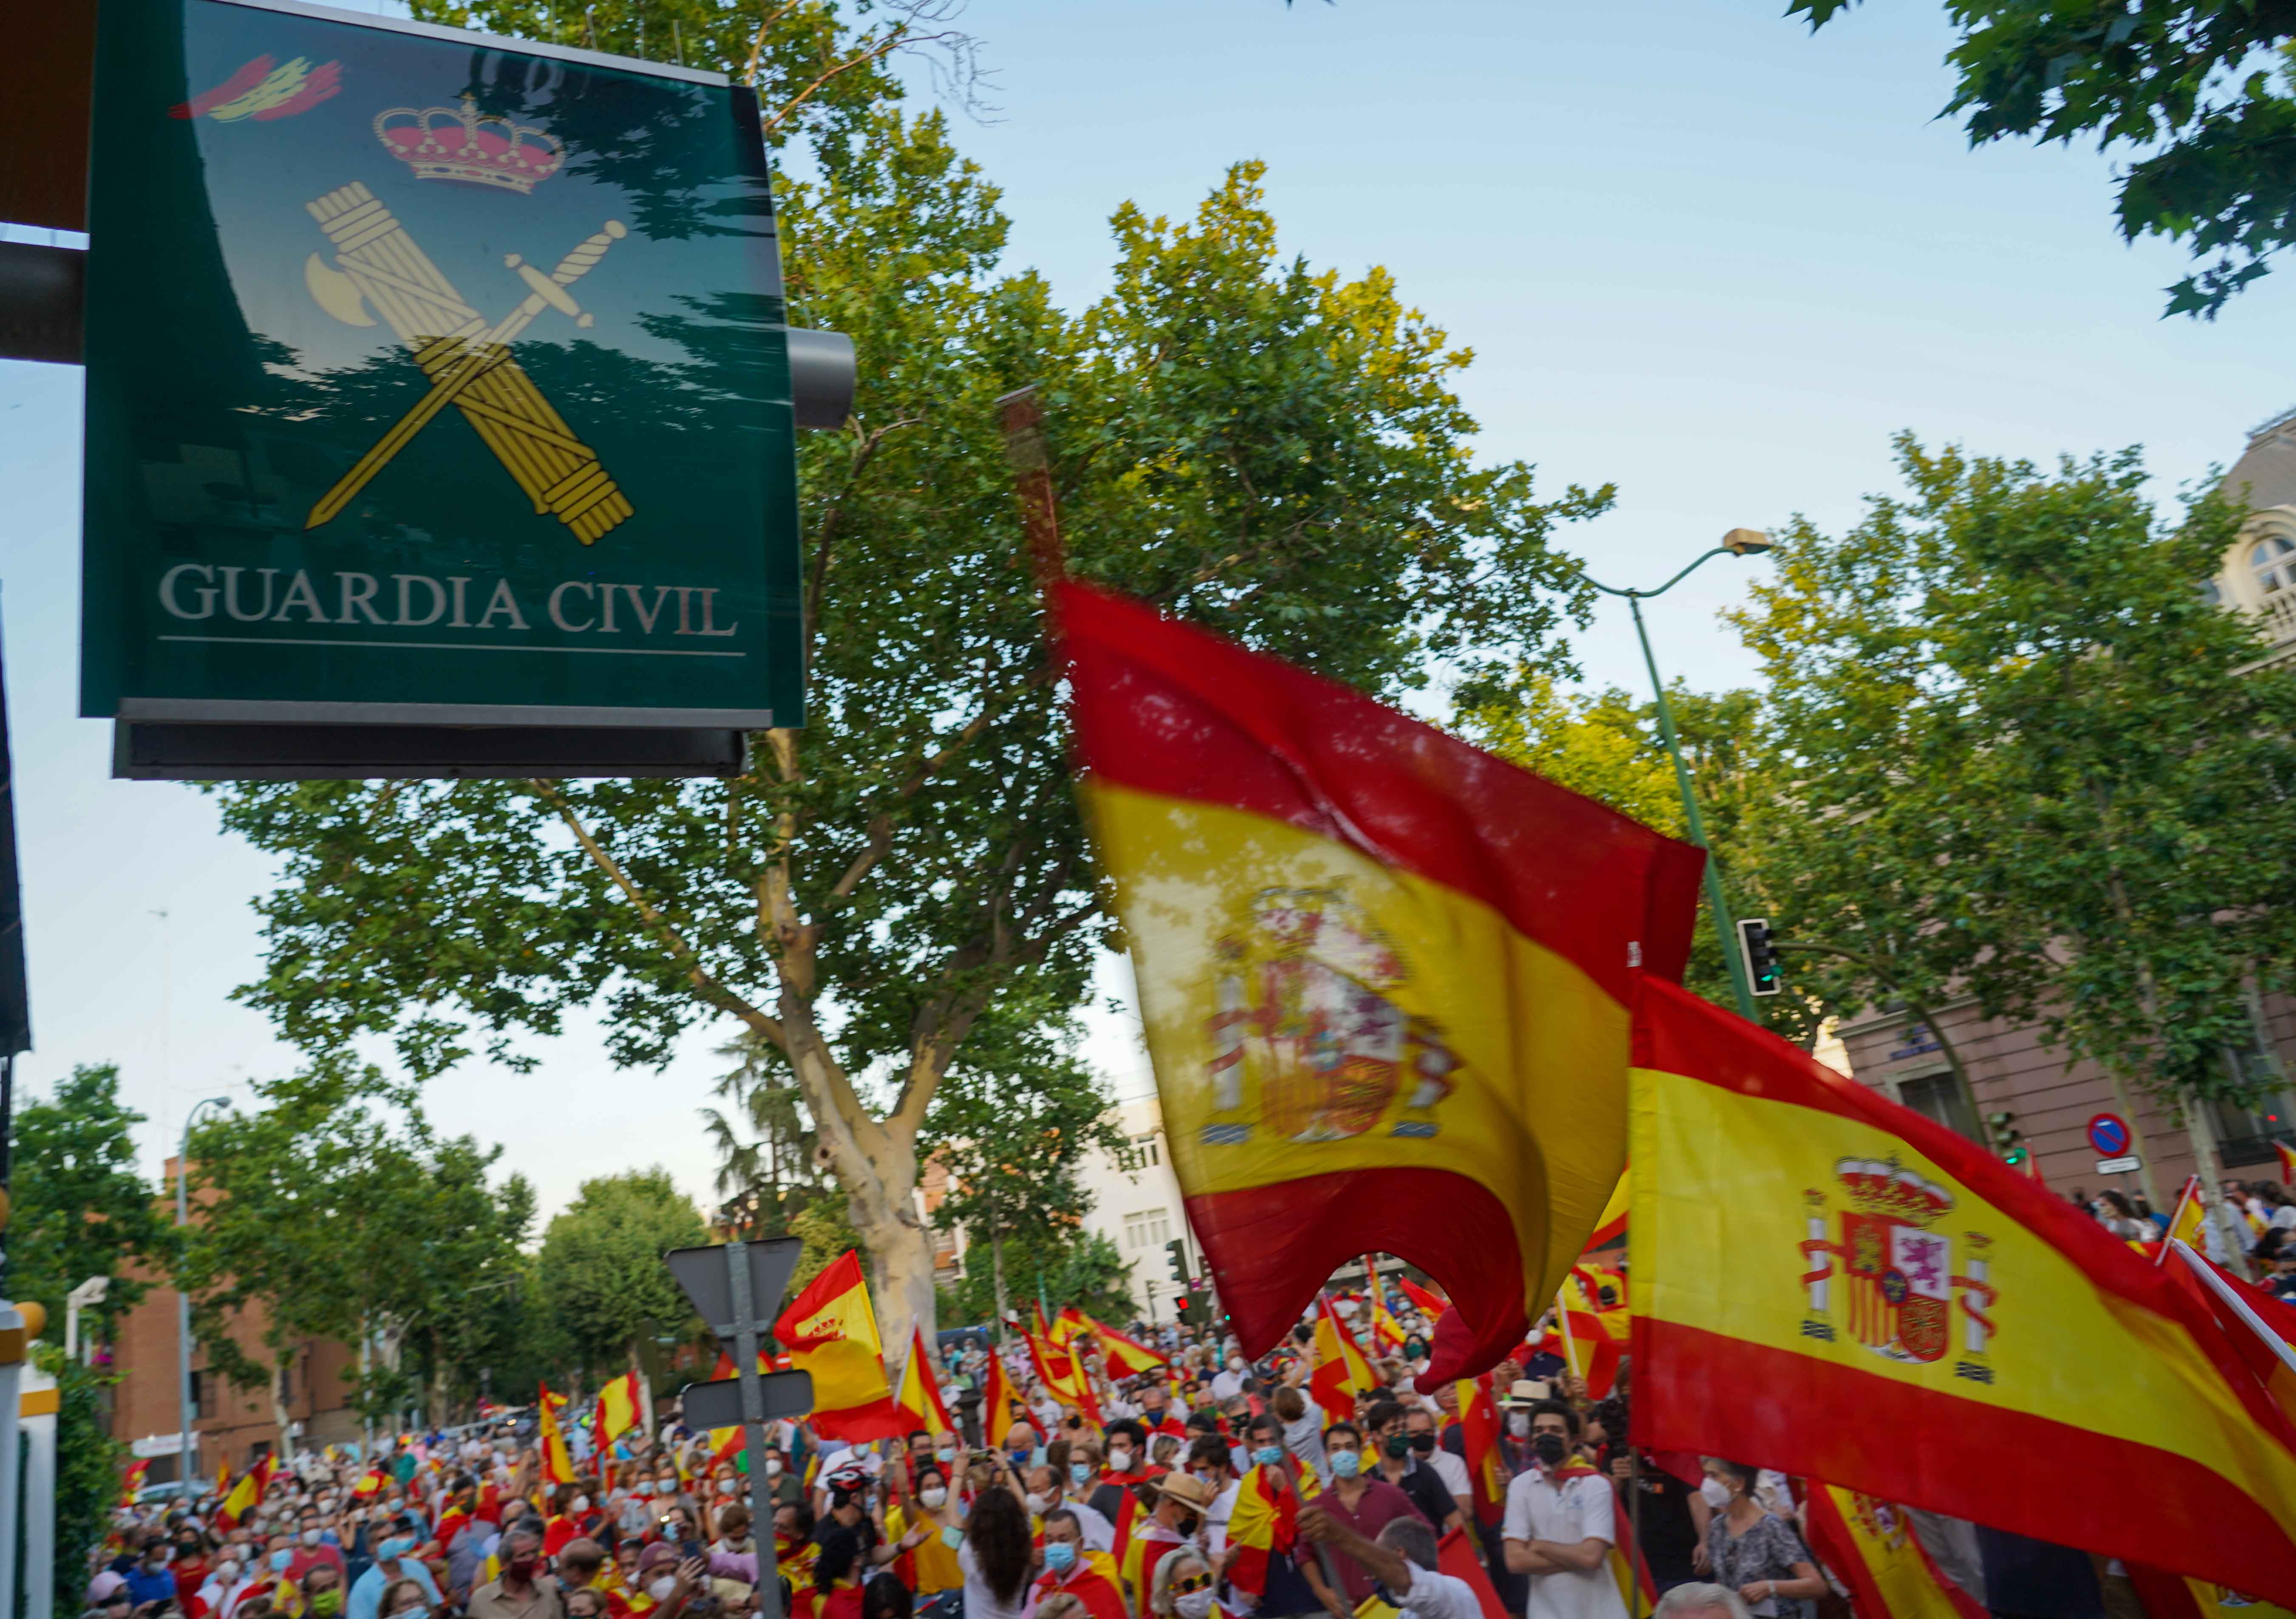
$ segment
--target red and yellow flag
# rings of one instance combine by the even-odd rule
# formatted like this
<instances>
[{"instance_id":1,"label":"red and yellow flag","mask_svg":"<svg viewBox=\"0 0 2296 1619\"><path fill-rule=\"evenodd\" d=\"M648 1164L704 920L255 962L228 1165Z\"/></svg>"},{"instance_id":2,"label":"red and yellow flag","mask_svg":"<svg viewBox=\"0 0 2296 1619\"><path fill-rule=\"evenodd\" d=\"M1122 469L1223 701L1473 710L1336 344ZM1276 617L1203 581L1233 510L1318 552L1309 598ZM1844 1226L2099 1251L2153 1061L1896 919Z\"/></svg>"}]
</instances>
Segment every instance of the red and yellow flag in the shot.
<instances>
[{"instance_id":1,"label":"red and yellow flag","mask_svg":"<svg viewBox=\"0 0 2296 1619\"><path fill-rule=\"evenodd\" d=\"M1325 1425L1354 1419L1357 1394L1378 1386L1377 1380L1350 1331L1332 1309L1329 1296L1319 1296L1312 1345L1312 1369L1308 1381L1309 1390L1324 1414Z\"/></svg>"},{"instance_id":2,"label":"red and yellow flag","mask_svg":"<svg viewBox=\"0 0 2296 1619\"><path fill-rule=\"evenodd\" d=\"M1414 1282L1406 1276L1399 1274L1396 1279L1398 1286L1415 1308L1431 1322L1448 1308L1447 1299Z\"/></svg>"},{"instance_id":3,"label":"red and yellow flag","mask_svg":"<svg viewBox=\"0 0 2296 1619\"><path fill-rule=\"evenodd\" d=\"M1495 1528L1502 1522L1510 1476L1502 1464L1500 1454L1501 1419L1487 1377L1457 1382L1456 1389L1463 1433L1463 1444L1475 1515L1479 1523Z\"/></svg>"},{"instance_id":4,"label":"red and yellow flag","mask_svg":"<svg viewBox=\"0 0 2296 1619\"><path fill-rule=\"evenodd\" d=\"M1082 1319L1100 1349L1104 1365L1111 1378L1131 1378L1168 1364L1168 1358L1152 1347L1086 1314Z\"/></svg>"},{"instance_id":5,"label":"red and yellow flag","mask_svg":"<svg viewBox=\"0 0 2296 1619\"><path fill-rule=\"evenodd\" d=\"M1022 1333L1037 1377L1056 1401L1077 1408L1086 1419L1097 1424L1102 1417L1094 1389L1079 1357L1052 1341L1041 1308L1037 1311L1038 1332Z\"/></svg>"},{"instance_id":6,"label":"red and yellow flag","mask_svg":"<svg viewBox=\"0 0 2296 1619\"><path fill-rule=\"evenodd\" d=\"M138 1492L142 1489L150 1467L149 1459L137 1459L128 1463L123 1473L120 1506L132 1508Z\"/></svg>"},{"instance_id":7,"label":"red and yellow flag","mask_svg":"<svg viewBox=\"0 0 2296 1619\"><path fill-rule=\"evenodd\" d=\"M1226 1575L1232 1585L1257 1600L1265 1596L1271 1559L1277 1553L1290 1553L1296 1542L1300 1498L1283 1468L1254 1463L1241 1478L1227 1531L1227 1541L1235 1554Z\"/></svg>"},{"instance_id":8,"label":"red and yellow flag","mask_svg":"<svg viewBox=\"0 0 2296 1619\"><path fill-rule=\"evenodd\" d=\"M621 1434L640 1426L642 1420L640 1379L634 1370L610 1382L602 1388L596 1402L594 1438L601 1448Z\"/></svg>"},{"instance_id":9,"label":"red and yellow flag","mask_svg":"<svg viewBox=\"0 0 2296 1619\"><path fill-rule=\"evenodd\" d=\"M2165 1238L2161 1243L2148 1246L2156 1265L2163 1263L2168 1256L2169 1241L2179 1240L2205 1252L2205 1206L2198 1177L2193 1174L2185 1179L2171 1216Z\"/></svg>"},{"instance_id":10,"label":"red and yellow flag","mask_svg":"<svg viewBox=\"0 0 2296 1619\"><path fill-rule=\"evenodd\" d=\"M936 1437L958 1432L946 1408L926 1349L920 1325L913 1328L913 1346L904 1370L898 1404L909 1432L923 1429Z\"/></svg>"},{"instance_id":11,"label":"red and yellow flag","mask_svg":"<svg viewBox=\"0 0 2296 1619\"><path fill-rule=\"evenodd\" d=\"M553 1486L574 1482L575 1476L571 1458L560 1425L557 1408L564 1403L563 1398L554 1397L544 1385L538 1404L537 1447L540 1454L543 1484Z\"/></svg>"},{"instance_id":12,"label":"red and yellow flag","mask_svg":"<svg viewBox=\"0 0 2296 1619\"><path fill-rule=\"evenodd\" d=\"M1669 984L1646 979L1638 1000L1632 1114L1636 1173L1631 1230L1636 1440L1653 1449L1726 1456L2105 1556L2148 1561L2285 1605L2296 1598L2296 1427L2187 1290L2082 1214L1968 1141L1816 1062L1800 1050ZM2100 1477L2144 1477L2143 1492L2095 1492L2081 1484Z\"/></svg>"},{"instance_id":13,"label":"red and yellow flag","mask_svg":"<svg viewBox=\"0 0 2296 1619\"><path fill-rule=\"evenodd\" d=\"M266 1452L240 1478L225 1500L217 1514L218 1519L226 1529L236 1527L260 1501L275 1467L275 1458Z\"/></svg>"},{"instance_id":14,"label":"red and yellow flag","mask_svg":"<svg viewBox=\"0 0 2296 1619\"><path fill-rule=\"evenodd\" d=\"M984 1377L980 1417L983 1444L992 1448L1003 1445L1006 1433L1014 1420L1014 1408L1019 1402L1019 1394L1013 1386L1001 1351L991 1350Z\"/></svg>"},{"instance_id":15,"label":"red and yellow flag","mask_svg":"<svg viewBox=\"0 0 2296 1619\"><path fill-rule=\"evenodd\" d=\"M816 1402L809 1423L820 1436L853 1442L898 1435L906 1431L887 1381L880 1337L857 1253L849 1249L827 1266L793 1299L775 1325L774 1337L789 1353L793 1368L811 1373Z\"/></svg>"},{"instance_id":16,"label":"red and yellow flag","mask_svg":"<svg viewBox=\"0 0 2296 1619\"><path fill-rule=\"evenodd\" d=\"M2130 1563L2128 1571L2147 1619L2292 1619L2289 1609L2210 1582L2184 1578L2157 1568Z\"/></svg>"},{"instance_id":17,"label":"red and yellow flag","mask_svg":"<svg viewBox=\"0 0 2296 1619\"><path fill-rule=\"evenodd\" d=\"M1587 1251L1600 1247L1627 1234L1631 1198L1630 1169L1622 1169L1617 1183L1610 1196L1586 1245Z\"/></svg>"},{"instance_id":18,"label":"red and yellow flag","mask_svg":"<svg viewBox=\"0 0 2296 1619\"><path fill-rule=\"evenodd\" d=\"M1056 602L1072 680L1086 808L1130 940L1145 1026L1185 1206L1248 1356L1267 1353L1341 1263L1369 1249L1392 1254L1438 1279L1463 1319L1427 1374L1439 1379L1489 1368L1517 1343L1584 1246L1625 1162L1624 1089L1634 966L1678 978L1691 941L1701 852L1332 683L1099 592L1067 584Z\"/></svg>"},{"instance_id":19,"label":"red and yellow flag","mask_svg":"<svg viewBox=\"0 0 2296 1619\"><path fill-rule=\"evenodd\" d=\"M2288 1143L2276 1141L2274 1144L2280 1171L2280 1178L2283 1185L2296 1184L2296 1149Z\"/></svg>"},{"instance_id":20,"label":"red and yellow flag","mask_svg":"<svg viewBox=\"0 0 2296 1619\"><path fill-rule=\"evenodd\" d=\"M1808 1542L1821 1562L1848 1586L1856 1619L1988 1619L1988 1609L1943 1574L1922 1546L1902 1509L1852 1491L1812 1481L1804 1501Z\"/></svg>"}]
</instances>

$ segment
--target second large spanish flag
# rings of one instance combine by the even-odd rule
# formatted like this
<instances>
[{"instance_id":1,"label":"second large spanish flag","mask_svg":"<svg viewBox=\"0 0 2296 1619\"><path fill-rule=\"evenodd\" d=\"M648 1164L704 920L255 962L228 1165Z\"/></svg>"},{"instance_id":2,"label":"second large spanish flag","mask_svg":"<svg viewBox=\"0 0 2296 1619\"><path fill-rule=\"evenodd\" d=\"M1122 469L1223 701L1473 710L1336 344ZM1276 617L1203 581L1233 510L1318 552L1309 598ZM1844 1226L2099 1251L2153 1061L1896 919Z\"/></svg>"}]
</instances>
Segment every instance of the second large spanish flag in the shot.
<instances>
[{"instance_id":1,"label":"second large spanish flag","mask_svg":"<svg viewBox=\"0 0 2296 1619\"><path fill-rule=\"evenodd\" d=\"M1443 1283L1464 1327L1432 1380L1493 1364L1554 1294L1595 1225L1623 1165L1630 985L1636 968L1678 978L1693 923L1699 852L1349 690L1103 593L1066 585L1058 595L1089 816L1130 946L1171 1149L1192 1220L1247 1353L1260 1354L1288 1329L1337 1265L1366 1251L1390 1251Z\"/></svg>"},{"instance_id":2,"label":"second large spanish flag","mask_svg":"<svg viewBox=\"0 0 2296 1619\"><path fill-rule=\"evenodd\" d=\"M1633 1119L1634 1427L1637 1443L1724 1456L2067 1546L2165 1567L2286 1605L2296 1598L2296 1428L2221 1326L2185 1286L1984 1149L1671 985L1646 981L1638 1003Z\"/></svg>"}]
</instances>

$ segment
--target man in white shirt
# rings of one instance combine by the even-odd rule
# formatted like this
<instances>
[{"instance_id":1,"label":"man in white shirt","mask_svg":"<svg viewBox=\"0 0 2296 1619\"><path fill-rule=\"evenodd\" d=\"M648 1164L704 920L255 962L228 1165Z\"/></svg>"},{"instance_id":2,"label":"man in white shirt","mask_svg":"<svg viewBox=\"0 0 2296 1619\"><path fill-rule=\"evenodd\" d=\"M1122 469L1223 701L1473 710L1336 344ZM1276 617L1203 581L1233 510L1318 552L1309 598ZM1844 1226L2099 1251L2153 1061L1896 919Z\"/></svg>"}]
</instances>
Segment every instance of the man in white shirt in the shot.
<instances>
[{"instance_id":1,"label":"man in white shirt","mask_svg":"<svg viewBox=\"0 0 2296 1619\"><path fill-rule=\"evenodd\" d=\"M1242 1393L1244 1375L1251 1370L1244 1361L1242 1354L1232 1353L1227 1356L1227 1364L1212 1374L1212 1398L1216 1400L1229 1400Z\"/></svg>"},{"instance_id":2,"label":"man in white shirt","mask_svg":"<svg viewBox=\"0 0 2296 1619\"><path fill-rule=\"evenodd\" d=\"M1396 1517L1382 1526L1375 1541L1366 1539L1321 1507L1308 1504L1300 1512L1298 1525L1301 1537L1329 1545L1360 1566L1378 1582L1401 1613L1420 1619L1481 1619L1482 1610L1478 1594L1466 1581L1439 1572L1437 1542L1432 1527L1415 1516Z\"/></svg>"},{"instance_id":3,"label":"man in white shirt","mask_svg":"<svg viewBox=\"0 0 2296 1619\"><path fill-rule=\"evenodd\" d=\"M1506 1569L1529 1577L1525 1619L1627 1619L1626 1608L1606 1565L1615 1530L1612 1485L1597 1470L1572 1461L1570 1447L1579 1423L1577 1413L1562 1402L1546 1399L1531 1407L1531 1444L1538 1464L1518 1476L1507 1489L1502 1533Z\"/></svg>"},{"instance_id":4,"label":"man in white shirt","mask_svg":"<svg viewBox=\"0 0 2296 1619\"><path fill-rule=\"evenodd\" d=\"M1421 1406L1406 1410L1404 1425L1414 1455L1424 1465L1432 1469L1457 1502L1463 1523L1472 1525L1474 1518L1471 1481L1464 1460L1440 1446L1435 1414Z\"/></svg>"}]
</instances>

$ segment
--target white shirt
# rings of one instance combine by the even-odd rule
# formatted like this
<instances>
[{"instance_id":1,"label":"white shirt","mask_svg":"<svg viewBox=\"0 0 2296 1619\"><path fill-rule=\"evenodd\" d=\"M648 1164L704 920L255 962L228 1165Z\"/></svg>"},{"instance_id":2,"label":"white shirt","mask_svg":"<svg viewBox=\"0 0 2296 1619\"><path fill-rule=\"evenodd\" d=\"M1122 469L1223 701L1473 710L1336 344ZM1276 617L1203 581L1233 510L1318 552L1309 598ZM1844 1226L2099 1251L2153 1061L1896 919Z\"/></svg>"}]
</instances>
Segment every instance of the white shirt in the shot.
<instances>
[{"instance_id":1,"label":"white shirt","mask_svg":"<svg viewBox=\"0 0 2296 1619\"><path fill-rule=\"evenodd\" d=\"M1455 1496L1469 1497L1472 1490L1470 1476L1463 1459L1445 1449L1439 1443L1432 1454L1419 1459L1438 1474L1447 1490Z\"/></svg>"},{"instance_id":2,"label":"white shirt","mask_svg":"<svg viewBox=\"0 0 2296 1619\"><path fill-rule=\"evenodd\" d=\"M1080 1536L1086 1549L1112 1554L1114 1548L1114 1530L1111 1521L1086 1500L1063 1498L1057 1507L1072 1512L1078 1518Z\"/></svg>"},{"instance_id":3,"label":"white shirt","mask_svg":"<svg viewBox=\"0 0 2296 1619\"><path fill-rule=\"evenodd\" d=\"M1224 1402L1242 1393L1242 1374L1224 1369L1213 1376L1210 1386L1212 1397L1217 1401Z\"/></svg>"},{"instance_id":4,"label":"white shirt","mask_svg":"<svg viewBox=\"0 0 2296 1619\"><path fill-rule=\"evenodd\" d=\"M1207 1550L1216 1558L1226 1549L1228 1526L1240 1493L1241 1476L1232 1480L1217 1495L1204 1515L1204 1540Z\"/></svg>"},{"instance_id":5,"label":"white shirt","mask_svg":"<svg viewBox=\"0 0 2296 1619\"><path fill-rule=\"evenodd\" d=\"M1507 1488L1502 1536L1508 1541L1544 1541L1573 1548L1590 1537L1611 1544L1616 1534L1611 1481L1597 1474L1572 1476L1558 1490L1536 1468L1518 1476ZM1587 1570L1529 1574L1525 1619L1626 1619L1626 1608L1607 1564Z\"/></svg>"},{"instance_id":6,"label":"white shirt","mask_svg":"<svg viewBox=\"0 0 2296 1619\"><path fill-rule=\"evenodd\" d=\"M1313 1468L1319 1479L1329 1481L1330 1472L1323 1435L1324 1427L1322 1408L1302 1389L1304 1410L1300 1420L1283 1425L1284 1447L1303 1465Z\"/></svg>"},{"instance_id":7,"label":"white shirt","mask_svg":"<svg viewBox=\"0 0 2296 1619\"><path fill-rule=\"evenodd\" d=\"M969 1539L958 1549L957 1558L964 1578L964 1611L967 1619L1021 1619L1029 1601L1033 1575L1024 1582L1011 1604L998 1603L982 1575Z\"/></svg>"},{"instance_id":8,"label":"white shirt","mask_svg":"<svg viewBox=\"0 0 2296 1619\"><path fill-rule=\"evenodd\" d=\"M1406 1593L1391 1593L1404 1615L1416 1615L1420 1619L1482 1619L1480 1601L1473 1588L1463 1579L1419 1567L1415 1564L1410 1566L1411 1584Z\"/></svg>"}]
</instances>

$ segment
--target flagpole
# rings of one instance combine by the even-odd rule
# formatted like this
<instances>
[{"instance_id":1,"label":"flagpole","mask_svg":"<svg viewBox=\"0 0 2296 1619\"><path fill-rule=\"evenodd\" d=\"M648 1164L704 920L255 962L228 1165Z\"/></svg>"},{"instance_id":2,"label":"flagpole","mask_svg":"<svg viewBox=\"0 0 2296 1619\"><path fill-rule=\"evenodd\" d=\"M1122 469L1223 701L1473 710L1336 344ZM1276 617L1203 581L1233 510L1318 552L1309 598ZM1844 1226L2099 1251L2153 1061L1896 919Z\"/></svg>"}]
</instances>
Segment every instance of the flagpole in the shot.
<instances>
[{"instance_id":1,"label":"flagpole","mask_svg":"<svg viewBox=\"0 0 2296 1619\"><path fill-rule=\"evenodd\" d=\"M2169 1238L2165 1247L2173 1249L2210 1290L2227 1304L2290 1370L2296 1370L2296 1348L2284 1340L2258 1316L2248 1302L2225 1282L2205 1259L2180 1239Z\"/></svg>"},{"instance_id":2,"label":"flagpole","mask_svg":"<svg viewBox=\"0 0 2296 1619\"><path fill-rule=\"evenodd\" d=\"M1563 1341L1566 1364L1572 1376L1583 1378L1584 1375L1578 1365L1574 1340L1569 1325L1568 1312L1562 1290L1558 1289L1555 1306Z\"/></svg>"}]
</instances>

